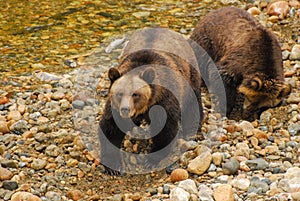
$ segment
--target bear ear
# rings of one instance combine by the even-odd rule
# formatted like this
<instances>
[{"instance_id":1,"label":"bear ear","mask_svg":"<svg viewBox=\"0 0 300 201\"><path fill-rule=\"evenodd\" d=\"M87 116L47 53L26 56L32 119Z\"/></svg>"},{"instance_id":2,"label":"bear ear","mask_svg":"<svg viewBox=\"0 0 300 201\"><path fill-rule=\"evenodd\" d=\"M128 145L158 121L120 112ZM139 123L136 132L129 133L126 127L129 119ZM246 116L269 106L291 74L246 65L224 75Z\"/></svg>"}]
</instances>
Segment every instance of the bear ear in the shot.
<instances>
[{"instance_id":1,"label":"bear ear","mask_svg":"<svg viewBox=\"0 0 300 201\"><path fill-rule=\"evenodd\" d=\"M146 68L143 72L140 73L140 78L144 80L148 83L152 83L155 78L156 75L154 74L156 74L154 69L152 67L148 67L150 68Z\"/></svg>"},{"instance_id":2,"label":"bear ear","mask_svg":"<svg viewBox=\"0 0 300 201\"><path fill-rule=\"evenodd\" d=\"M110 68L108 72L108 76L110 80L112 83L120 77L121 77L121 75L117 68L111 67L113 68Z\"/></svg>"},{"instance_id":3,"label":"bear ear","mask_svg":"<svg viewBox=\"0 0 300 201\"><path fill-rule=\"evenodd\" d=\"M252 78L252 79L248 81L247 86L248 84L248 88L252 89L257 91L261 89L263 85L263 83L261 79L257 77L256 77Z\"/></svg>"},{"instance_id":4,"label":"bear ear","mask_svg":"<svg viewBox=\"0 0 300 201\"><path fill-rule=\"evenodd\" d=\"M281 99L287 97L291 92L291 88L292 88L290 84L285 84L285 82L282 86L281 90L278 96L276 97L279 99Z\"/></svg>"}]
</instances>

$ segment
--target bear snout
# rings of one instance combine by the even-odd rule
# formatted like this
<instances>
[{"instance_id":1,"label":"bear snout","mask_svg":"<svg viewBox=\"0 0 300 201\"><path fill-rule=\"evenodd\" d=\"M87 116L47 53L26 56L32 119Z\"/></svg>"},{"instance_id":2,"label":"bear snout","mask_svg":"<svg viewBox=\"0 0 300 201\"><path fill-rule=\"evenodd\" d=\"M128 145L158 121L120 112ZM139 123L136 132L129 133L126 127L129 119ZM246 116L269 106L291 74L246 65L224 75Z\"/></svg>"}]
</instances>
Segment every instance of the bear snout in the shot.
<instances>
[{"instance_id":1,"label":"bear snout","mask_svg":"<svg viewBox=\"0 0 300 201\"><path fill-rule=\"evenodd\" d=\"M128 107L122 107L120 110L120 115L124 118L129 118L130 116L130 108Z\"/></svg>"}]
</instances>

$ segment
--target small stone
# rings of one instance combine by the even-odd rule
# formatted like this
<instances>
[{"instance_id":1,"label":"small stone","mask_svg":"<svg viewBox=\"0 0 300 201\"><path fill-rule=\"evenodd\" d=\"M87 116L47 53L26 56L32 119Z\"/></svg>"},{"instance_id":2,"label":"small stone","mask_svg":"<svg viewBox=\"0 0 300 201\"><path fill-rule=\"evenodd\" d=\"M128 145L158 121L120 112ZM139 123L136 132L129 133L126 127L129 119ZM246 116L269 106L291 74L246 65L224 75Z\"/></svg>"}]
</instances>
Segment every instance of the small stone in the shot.
<instances>
[{"instance_id":1,"label":"small stone","mask_svg":"<svg viewBox=\"0 0 300 201\"><path fill-rule=\"evenodd\" d=\"M298 167L292 167L288 169L287 170L285 176L286 179L291 179L295 177L298 178L300 178L300 168Z\"/></svg>"},{"instance_id":2,"label":"small stone","mask_svg":"<svg viewBox=\"0 0 300 201\"><path fill-rule=\"evenodd\" d=\"M221 165L223 157L223 154L219 152L216 152L212 154L212 159L213 163L217 166Z\"/></svg>"},{"instance_id":3,"label":"small stone","mask_svg":"<svg viewBox=\"0 0 300 201\"><path fill-rule=\"evenodd\" d=\"M31 164L31 168L32 168L36 170L40 170L44 168L46 166L47 162L46 160L40 159L34 159Z\"/></svg>"},{"instance_id":4,"label":"small stone","mask_svg":"<svg viewBox=\"0 0 300 201\"><path fill-rule=\"evenodd\" d=\"M247 191L250 185L250 180L245 178L237 178L232 181L234 187L243 191Z\"/></svg>"},{"instance_id":5,"label":"small stone","mask_svg":"<svg viewBox=\"0 0 300 201\"><path fill-rule=\"evenodd\" d=\"M236 145L236 149L237 149L235 153L235 156L243 156L247 158L249 158L250 154L250 149L247 143L237 143Z\"/></svg>"},{"instance_id":6,"label":"small stone","mask_svg":"<svg viewBox=\"0 0 300 201\"><path fill-rule=\"evenodd\" d=\"M244 132L253 130L254 128L254 127L250 122L246 121L242 121L239 125L239 126Z\"/></svg>"},{"instance_id":7,"label":"small stone","mask_svg":"<svg viewBox=\"0 0 300 201\"><path fill-rule=\"evenodd\" d=\"M59 193L51 191L47 191L49 192L46 192L45 197L50 201L61 201L61 195Z\"/></svg>"},{"instance_id":8,"label":"small stone","mask_svg":"<svg viewBox=\"0 0 300 201\"><path fill-rule=\"evenodd\" d=\"M65 94L64 93L60 91L57 91L53 93L51 97L53 100L60 100L64 98L65 96Z\"/></svg>"},{"instance_id":9,"label":"small stone","mask_svg":"<svg viewBox=\"0 0 300 201\"><path fill-rule=\"evenodd\" d=\"M0 132L4 134L9 133L9 130L8 125L6 121L0 121Z\"/></svg>"},{"instance_id":10,"label":"small stone","mask_svg":"<svg viewBox=\"0 0 300 201\"><path fill-rule=\"evenodd\" d=\"M175 187L175 188L171 190L170 196L170 200L175 201L189 201L190 198L190 194L188 192L181 188L177 187Z\"/></svg>"},{"instance_id":11,"label":"small stone","mask_svg":"<svg viewBox=\"0 0 300 201\"><path fill-rule=\"evenodd\" d=\"M225 184L220 185L216 190L215 190L213 195L215 200L216 201L234 201L234 195L231 185Z\"/></svg>"},{"instance_id":12,"label":"small stone","mask_svg":"<svg viewBox=\"0 0 300 201\"><path fill-rule=\"evenodd\" d=\"M170 178L172 182L176 182L181 181L187 179L189 175L187 171L184 169L179 168L174 170L173 170L170 176Z\"/></svg>"},{"instance_id":13,"label":"small stone","mask_svg":"<svg viewBox=\"0 0 300 201\"><path fill-rule=\"evenodd\" d=\"M18 166L18 165L17 161L13 160L5 160L1 162L1 166L5 168L17 168Z\"/></svg>"},{"instance_id":14,"label":"small stone","mask_svg":"<svg viewBox=\"0 0 300 201\"><path fill-rule=\"evenodd\" d=\"M79 200L80 199L83 197L83 193L79 190L70 190L70 192L69 190L67 194L68 198L69 198L75 201Z\"/></svg>"},{"instance_id":15,"label":"small stone","mask_svg":"<svg viewBox=\"0 0 300 201\"><path fill-rule=\"evenodd\" d=\"M259 15L261 12L257 7L252 7L248 9L247 12L251 14L253 16Z\"/></svg>"},{"instance_id":16,"label":"small stone","mask_svg":"<svg viewBox=\"0 0 300 201\"><path fill-rule=\"evenodd\" d=\"M185 179L187 180L181 181L179 182L178 187L182 188L183 189L191 194L197 194L198 190L197 191L197 187L194 181L190 179Z\"/></svg>"},{"instance_id":17,"label":"small stone","mask_svg":"<svg viewBox=\"0 0 300 201\"><path fill-rule=\"evenodd\" d=\"M223 173L223 174L230 175L231 175L235 174L238 170L240 165L238 161L234 158L230 158L230 160L222 165Z\"/></svg>"},{"instance_id":18,"label":"small stone","mask_svg":"<svg viewBox=\"0 0 300 201\"><path fill-rule=\"evenodd\" d=\"M207 186L203 184L201 184L198 189L198 196L201 201L203 200L204 201L214 201L213 196L213 191Z\"/></svg>"},{"instance_id":19,"label":"small stone","mask_svg":"<svg viewBox=\"0 0 300 201\"><path fill-rule=\"evenodd\" d=\"M7 181L3 181L2 186L2 188L12 191L17 189L18 187L18 183L15 181L11 181L5 180Z\"/></svg>"},{"instance_id":20,"label":"small stone","mask_svg":"<svg viewBox=\"0 0 300 201\"><path fill-rule=\"evenodd\" d=\"M83 109L83 108L85 104L83 101L79 100L75 100L72 102L72 106L76 109Z\"/></svg>"},{"instance_id":21,"label":"small stone","mask_svg":"<svg viewBox=\"0 0 300 201\"><path fill-rule=\"evenodd\" d=\"M7 169L2 167L0 167L0 179L1 181L6 180L8 180L12 178L13 177L13 173Z\"/></svg>"},{"instance_id":22,"label":"small stone","mask_svg":"<svg viewBox=\"0 0 300 201\"><path fill-rule=\"evenodd\" d=\"M33 194L28 192L24 192L20 191L21 192L17 192L12 195L11 200L12 201L24 201L22 200L26 201L24 200L29 201L42 201L38 196L34 195Z\"/></svg>"},{"instance_id":23,"label":"small stone","mask_svg":"<svg viewBox=\"0 0 300 201\"><path fill-rule=\"evenodd\" d=\"M199 175L202 175L209 167L212 161L212 156L210 152L204 152L202 153L194 159L189 162L187 170L192 173Z\"/></svg>"},{"instance_id":24,"label":"small stone","mask_svg":"<svg viewBox=\"0 0 300 201\"><path fill-rule=\"evenodd\" d=\"M163 189L163 194L168 194L166 195L170 194L170 186L166 184L164 184Z\"/></svg>"},{"instance_id":25,"label":"small stone","mask_svg":"<svg viewBox=\"0 0 300 201\"><path fill-rule=\"evenodd\" d=\"M25 113L26 109L26 105L19 105L18 108L19 113L23 115Z\"/></svg>"},{"instance_id":26,"label":"small stone","mask_svg":"<svg viewBox=\"0 0 300 201\"><path fill-rule=\"evenodd\" d=\"M289 5L287 1L278 1L271 3L268 8L267 10L268 14L272 16L273 15L277 16L281 19L284 19L287 15L289 12Z\"/></svg>"},{"instance_id":27,"label":"small stone","mask_svg":"<svg viewBox=\"0 0 300 201\"><path fill-rule=\"evenodd\" d=\"M17 121L21 119L22 117L22 116L19 111L11 111L8 113L7 120L12 120Z\"/></svg>"},{"instance_id":28,"label":"small stone","mask_svg":"<svg viewBox=\"0 0 300 201\"><path fill-rule=\"evenodd\" d=\"M269 22L276 23L279 21L279 17L277 16L270 16L268 19Z\"/></svg>"},{"instance_id":29,"label":"small stone","mask_svg":"<svg viewBox=\"0 0 300 201\"><path fill-rule=\"evenodd\" d=\"M300 60L300 44L295 44L297 45L294 45L291 51L290 56L290 60Z\"/></svg>"},{"instance_id":30,"label":"small stone","mask_svg":"<svg viewBox=\"0 0 300 201\"><path fill-rule=\"evenodd\" d=\"M265 181L258 179L260 178L254 177L251 180L251 182L248 192L251 192L259 194L267 192L269 189L269 185Z\"/></svg>"},{"instance_id":31,"label":"small stone","mask_svg":"<svg viewBox=\"0 0 300 201\"><path fill-rule=\"evenodd\" d=\"M28 123L24 120L20 120L10 126L10 130L15 133L18 134L22 134L28 130L29 128Z\"/></svg>"},{"instance_id":32,"label":"small stone","mask_svg":"<svg viewBox=\"0 0 300 201\"><path fill-rule=\"evenodd\" d=\"M266 146L265 148L265 152L268 154L278 154L279 153L279 149L278 146Z\"/></svg>"},{"instance_id":33,"label":"small stone","mask_svg":"<svg viewBox=\"0 0 300 201\"><path fill-rule=\"evenodd\" d=\"M142 12L136 12L132 14L134 17L139 18L149 17L150 16L150 12L146 11L145 12L141 11Z\"/></svg>"},{"instance_id":34,"label":"small stone","mask_svg":"<svg viewBox=\"0 0 300 201\"><path fill-rule=\"evenodd\" d=\"M61 150L55 145L49 145L46 149L45 151L46 155L53 157L57 157L61 152Z\"/></svg>"},{"instance_id":35,"label":"small stone","mask_svg":"<svg viewBox=\"0 0 300 201\"><path fill-rule=\"evenodd\" d=\"M291 194L291 197L294 199L292 200L296 200L294 201L300 200L300 192L295 192Z\"/></svg>"},{"instance_id":36,"label":"small stone","mask_svg":"<svg viewBox=\"0 0 300 201\"><path fill-rule=\"evenodd\" d=\"M114 201L122 201L126 198L123 197L125 196L121 194L117 194L113 196L112 196L111 200Z\"/></svg>"},{"instance_id":37,"label":"small stone","mask_svg":"<svg viewBox=\"0 0 300 201\"><path fill-rule=\"evenodd\" d=\"M263 170L269 167L268 161L267 163L264 159L260 158L258 158L256 159L246 161L246 163L251 169L252 170Z\"/></svg>"}]
</instances>

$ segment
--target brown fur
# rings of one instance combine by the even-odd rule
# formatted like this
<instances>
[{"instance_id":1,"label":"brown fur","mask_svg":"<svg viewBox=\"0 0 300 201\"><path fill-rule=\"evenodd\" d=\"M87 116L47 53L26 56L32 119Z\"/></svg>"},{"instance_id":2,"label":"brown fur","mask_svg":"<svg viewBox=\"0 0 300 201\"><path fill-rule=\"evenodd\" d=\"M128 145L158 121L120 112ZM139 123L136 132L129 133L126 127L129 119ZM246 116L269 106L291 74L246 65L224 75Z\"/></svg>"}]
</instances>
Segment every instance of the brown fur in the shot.
<instances>
[{"instance_id":1,"label":"brown fur","mask_svg":"<svg viewBox=\"0 0 300 201\"><path fill-rule=\"evenodd\" d=\"M284 83L282 58L280 46L274 34L265 28L247 12L237 8L227 7L211 12L200 21L194 30L190 38L199 44L203 48L204 48L214 61L224 82L227 98L227 116L230 116L232 110L236 102L237 93L242 93L245 99L242 117L247 119L261 109L264 108L277 106L290 92L290 86ZM203 74L209 74L209 72L200 72Z\"/></svg>"},{"instance_id":2,"label":"brown fur","mask_svg":"<svg viewBox=\"0 0 300 201\"><path fill-rule=\"evenodd\" d=\"M108 73L111 83L109 98L106 104L104 113L100 122L100 139L104 136L114 145L119 148L127 131L131 131L134 125L128 123L131 121L138 126L144 121L150 125L150 132L155 132L156 127L164 122L163 117L156 113L151 113L151 106L158 105L163 107L166 113L167 117L166 121L161 131L153 137L152 153L165 147L176 137L179 127L179 122L182 126L182 130L184 135L192 134L196 132L203 118L200 89L201 81L199 70L190 64L187 60L183 59L179 56L161 48L172 44L174 36L152 29L144 29L134 34L125 49L117 68L111 68ZM101 155L111 154L112 150L109 145L101 143ZM182 39L180 42L184 46L189 47L188 41ZM118 129L118 124L124 125L125 130ZM113 154L112 158L120 159L119 154ZM159 159L152 159L155 161L161 161L165 155L161 155ZM181 48L183 46L174 46L172 50ZM193 54L192 48L189 54ZM198 116L199 119L192 118ZM117 120L113 117L114 113ZM168 45L164 46L164 43ZM196 102L192 102L196 99Z\"/></svg>"}]
</instances>

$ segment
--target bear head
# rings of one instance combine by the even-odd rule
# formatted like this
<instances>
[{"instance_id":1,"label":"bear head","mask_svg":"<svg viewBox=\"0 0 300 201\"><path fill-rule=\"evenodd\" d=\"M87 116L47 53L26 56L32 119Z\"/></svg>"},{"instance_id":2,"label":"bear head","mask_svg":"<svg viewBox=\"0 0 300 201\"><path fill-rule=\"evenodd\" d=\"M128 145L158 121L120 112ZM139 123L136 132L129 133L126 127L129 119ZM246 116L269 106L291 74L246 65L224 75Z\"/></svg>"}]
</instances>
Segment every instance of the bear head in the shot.
<instances>
[{"instance_id":1,"label":"bear head","mask_svg":"<svg viewBox=\"0 0 300 201\"><path fill-rule=\"evenodd\" d=\"M150 100L152 97L152 90L150 85L153 81L156 74L154 68L148 67L138 72L134 71L133 73L129 72L123 75L122 75L118 69L114 68L110 68L108 72L108 76L111 82L111 86L109 95L111 102L112 107L117 110L122 118L134 118L148 110L150 104Z\"/></svg>"},{"instance_id":2,"label":"bear head","mask_svg":"<svg viewBox=\"0 0 300 201\"><path fill-rule=\"evenodd\" d=\"M291 90L291 86L283 81L276 79L272 79L265 77L260 76L256 75L249 78L244 79L242 83L238 88L239 92L244 95L243 112L245 114L252 114L259 111L264 108L268 108L278 106L282 101L286 97L290 94Z\"/></svg>"}]
</instances>

